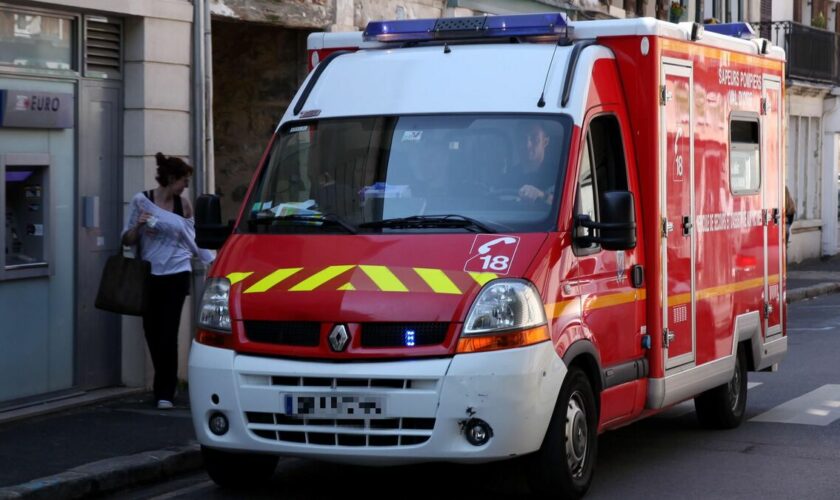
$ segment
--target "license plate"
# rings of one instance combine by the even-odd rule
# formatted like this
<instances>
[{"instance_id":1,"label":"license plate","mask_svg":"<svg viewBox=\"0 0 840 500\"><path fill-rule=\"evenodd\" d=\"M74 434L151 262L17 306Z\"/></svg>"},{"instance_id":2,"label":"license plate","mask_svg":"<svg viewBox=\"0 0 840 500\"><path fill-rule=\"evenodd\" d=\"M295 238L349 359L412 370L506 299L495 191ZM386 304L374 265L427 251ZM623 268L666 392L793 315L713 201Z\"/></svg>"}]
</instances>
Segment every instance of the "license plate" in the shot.
<instances>
[{"instance_id":1,"label":"license plate","mask_svg":"<svg viewBox=\"0 0 840 500\"><path fill-rule=\"evenodd\" d=\"M282 396L285 413L287 415L309 418L358 419L385 418L385 398L377 396L341 394L286 394Z\"/></svg>"}]
</instances>

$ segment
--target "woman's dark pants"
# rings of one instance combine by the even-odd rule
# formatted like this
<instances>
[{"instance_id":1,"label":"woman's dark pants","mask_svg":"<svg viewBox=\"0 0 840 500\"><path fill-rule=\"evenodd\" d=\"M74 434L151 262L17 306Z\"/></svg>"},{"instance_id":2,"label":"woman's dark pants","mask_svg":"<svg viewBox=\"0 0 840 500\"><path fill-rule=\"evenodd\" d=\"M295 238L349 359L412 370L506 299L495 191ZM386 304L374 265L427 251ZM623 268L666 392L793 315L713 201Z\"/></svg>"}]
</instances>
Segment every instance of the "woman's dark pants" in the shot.
<instances>
[{"instance_id":1,"label":"woman's dark pants","mask_svg":"<svg viewBox=\"0 0 840 500\"><path fill-rule=\"evenodd\" d=\"M178 349L177 344L182 307L190 287L190 272L183 272L169 275L152 275L150 290L150 306L143 318L143 326L147 343L154 367L154 390L155 400L173 401L177 382Z\"/></svg>"}]
</instances>

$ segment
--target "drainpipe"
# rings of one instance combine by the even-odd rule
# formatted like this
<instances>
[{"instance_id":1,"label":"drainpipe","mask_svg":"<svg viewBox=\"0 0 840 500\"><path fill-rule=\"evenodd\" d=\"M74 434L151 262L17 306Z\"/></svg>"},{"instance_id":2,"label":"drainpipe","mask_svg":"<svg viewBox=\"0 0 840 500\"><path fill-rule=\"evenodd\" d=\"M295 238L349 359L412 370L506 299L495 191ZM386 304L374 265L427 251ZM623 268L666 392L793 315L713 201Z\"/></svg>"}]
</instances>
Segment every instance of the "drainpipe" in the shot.
<instances>
[{"instance_id":1,"label":"drainpipe","mask_svg":"<svg viewBox=\"0 0 840 500\"><path fill-rule=\"evenodd\" d=\"M193 31L192 84L192 126L193 130L192 153L194 172L194 197L205 192L205 177L206 167L204 151L204 131L205 115L204 84L204 51L203 36L205 0L194 0Z\"/></svg>"},{"instance_id":2,"label":"drainpipe","mask_svg":"<svg viewBox=\"0 0 840 500\"><path fill-rule=\"evenodd\" d=\"M215 193L215 175L213 101L213 75L212 52L212 30L209 0L203 0L204 30L204 113L205 127L204 132L205 142L204 147L205 171L204 188L206 193Z\"/></svg>"},{"instance_id":3,"label":"drainpipe","mask_svg":"<svg viewBox=\"0 0 840 500\"><path fill-rule=\"evenodd\" d=\"M201 194L216 192L213 171L212 72L212 62L209 0L194 0L193 31L192 112L192 152L194 164L194 181L193 194L194 198ZM190 339L195 331L195 319L198 313L199 298L203 289L207 269L198 258L192 258L192 306L193 312L190 316Z\"/></svg>"}]
</instances>

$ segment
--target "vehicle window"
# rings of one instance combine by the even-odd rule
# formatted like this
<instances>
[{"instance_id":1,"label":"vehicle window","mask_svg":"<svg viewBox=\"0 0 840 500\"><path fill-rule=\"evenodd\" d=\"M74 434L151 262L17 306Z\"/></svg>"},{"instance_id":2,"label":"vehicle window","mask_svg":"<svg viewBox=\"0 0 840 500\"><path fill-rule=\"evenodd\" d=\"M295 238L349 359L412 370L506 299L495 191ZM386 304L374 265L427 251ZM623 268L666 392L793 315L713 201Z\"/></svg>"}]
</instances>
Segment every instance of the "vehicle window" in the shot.
<instances>
[{"instance_id":1,"label":"vehicle window","mask_svg":"<svg viewBox=\"0 0 840 500\"><path fill-rule=\"evenodd\" d=\"M753 194L759 191L760 183L759 129L758 117L753 118L742 118L730 120L730 186L733 194Z\"/></svg>"},{"instance_id":2,"label":"vehicle window","mask_svg":"<svg viewBox=\"0 0 840 500\"><path fill-rule=\"evenodd\" d=\"M376 222L401 218L453 215L478 221L499 232L547 231L555 227L559 203L557 186L562 180L571 121L568 116L498 115L425 115L415 116L330 119L289 124L281 130L248 203L248 220L293 215L312 217L307 224L261 224L257 227L240 226L241 231L306 232L330 229L314 219L328 214L364 231L377 232L401 230L420 231L439 228L412 228L377 227Z\"/></svg>"},{"instance_id":3,"label":"vehicle window","mask_svg":"<svg viewBox=\"0 0 840 500\"><path fill-rule=\"evenodd\" d=\"M627 171L619 123L614 115L603 115L593 119L590 123L586 136L585 149L581 158L580 171L578 183L578 192L577 213L589 215L594 221L600 221L600 216L598 208L600 196L605 192L614 191L628 191ZM587 230L579 226L576 230L577 237L587 235ZM592 244L584 248L596 247L598 245Z\"/></svg>"},{"instance_id":4,"label":"vehicle window","mask_svg":"<svg viewBox=\"0 0 840 500\"><path fill-rule=\"evenodd\" d=\"M592 173L591 162L592 150L589 136L587 135L585 143L585 149L581 158L579 178L578 200L577 213L587 215L595 221L597 217L595 178ZM577 236L584 236L587 230L579 226L577 230Z\"/></svg>"}]
</instances>

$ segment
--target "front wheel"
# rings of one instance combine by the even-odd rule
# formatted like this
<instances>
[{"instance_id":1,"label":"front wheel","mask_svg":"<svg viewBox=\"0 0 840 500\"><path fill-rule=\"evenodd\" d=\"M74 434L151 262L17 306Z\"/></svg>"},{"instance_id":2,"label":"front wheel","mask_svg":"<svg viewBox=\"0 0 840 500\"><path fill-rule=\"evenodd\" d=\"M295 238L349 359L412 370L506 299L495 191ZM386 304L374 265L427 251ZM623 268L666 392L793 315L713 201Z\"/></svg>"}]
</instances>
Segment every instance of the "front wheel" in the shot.
<instances>
[{"instance_id":1,"label":"front wheel","mask_svg":"<svg viewBox=\"0 0 840 500\"><path fill-rule=\"evenodd\" d=\"M205 468L213 481L219 486L229 488L252 488L268 482L274 474L278 461L278 457L271 455L236 453L223 451L202 446L201 450Z\"/></svg>"},{"instance_id":2,"label":"front wheel","mask_svg":"<svg viewBox=\"0 0 840 500\"><path fill-rule=\"evenodd\" d=\"M703 427L718 429L731 429L739 426L743 420L745 414L747 394L747 381L746 358L744 350L739 348L736 357L736 363L732 379L727 383L704 392L695 398L695 408L698 419Z\"/></svg>"},{"instance_id":3,"label":"front wheel","mask_svg":"<svg viewBox=\"0 0 840 500\"><path fill-rule=\"evenodd\" d=\"M568 373L561 389L552 418L540 450L529 457L528 471L529 481L532 491L542 497L579 498L583 496L591 485L597 452L597 408L591 384L582 370L573 366Z\"/></svg>"}]
</instances>

